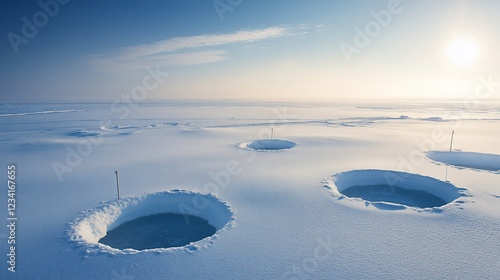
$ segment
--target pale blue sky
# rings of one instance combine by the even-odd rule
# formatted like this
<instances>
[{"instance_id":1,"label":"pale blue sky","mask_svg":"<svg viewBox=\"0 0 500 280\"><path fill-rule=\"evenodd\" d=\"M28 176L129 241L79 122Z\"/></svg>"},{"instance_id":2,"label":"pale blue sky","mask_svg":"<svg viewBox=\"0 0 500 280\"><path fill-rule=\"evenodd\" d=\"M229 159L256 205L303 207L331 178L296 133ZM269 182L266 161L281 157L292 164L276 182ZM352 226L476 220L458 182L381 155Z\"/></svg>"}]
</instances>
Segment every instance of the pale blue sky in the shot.
<instances>
[{"instance_id":1,"label":"pale blue sky","mask_svg":"<svg viewBox=\"0 0 500 280\"><path fill-rule=\"evenodd\" d=\"M52 0L28 1L6 0L1 3L1 31L4 36L0 46L1 102L9 102L15 99L27 102L32 101L100 100L109 101L132 95L138 87L149 87L141 96L150 99L246 99L291 100L297 99L460 98L471 94L479 82L477 76L500 76L500 43L498 37L500 2L492 0L470 1L378 1L286 1L246 0L194 1L84 1ZM470 63L457 65L449 55L448 47L457 39L474 43L475 53ZM148 67L170 75L159 80L148 79ZM357 28L368 35L369 41L356 40ZM352 55L346 55L346 45Z\"/></svg>"}]
</instances>

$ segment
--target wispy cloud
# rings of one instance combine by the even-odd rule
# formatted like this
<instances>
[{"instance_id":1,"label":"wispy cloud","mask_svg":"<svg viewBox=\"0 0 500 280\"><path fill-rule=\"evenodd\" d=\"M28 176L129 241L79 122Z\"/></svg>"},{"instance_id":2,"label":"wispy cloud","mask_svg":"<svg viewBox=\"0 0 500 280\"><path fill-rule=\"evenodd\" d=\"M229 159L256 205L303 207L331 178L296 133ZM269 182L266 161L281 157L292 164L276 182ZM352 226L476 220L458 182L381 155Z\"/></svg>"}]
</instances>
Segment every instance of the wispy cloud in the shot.
<instances>
[{"instance_id":1,"label":"wispy cloud","mask_svg":"<svg viewBox=\"0 0 500 280\"><path fill-rule=\"evenodd\" d=\"M154 56L154 63L161 63L173 65L192 65L210 63L220 61L225 59L224 55L227 51L219 50L210 50L208 51L203 51L186 53L176 54L170 54L160 55Z\"/></svg>"},{"instance_id":2,"label":"wispy cloud","mask_svg":"<svg viewBox=\"0 0 500 280\"><path fill-rule=\"evenodd\" d=\"M134 57L152 55L165 52L171 52L188 49L203 47L214 47L229 44L254 42L268 39L282 37L290 33L290 29L282 27L271 27L271 28L252 30L244 30L233 33L225 34L213 34L188 37L178 37L165 40L154 43L125 48L123 54Z\"/></svg>"},{"instance_id":3,"label":"wispy cloud","mask_svg":"<svg viewBox=\"0 0 500 280\"><path fill-rule=\"evenodd\" d=\"M243 44L294 35L293 28L281 27L277 26L263 29L241 30L233 33L219 34L208 34L196 36L171 38L149 44L144 44L122 48L106 55L95 55L90 58L91 63L99 69L105 71L117 72L130 71L142 69L147 65L155 64L164 65L193 65L211 63L226 59L226 55L227 51L220 49L227 45Z\"/></svg>"}]
</instances>

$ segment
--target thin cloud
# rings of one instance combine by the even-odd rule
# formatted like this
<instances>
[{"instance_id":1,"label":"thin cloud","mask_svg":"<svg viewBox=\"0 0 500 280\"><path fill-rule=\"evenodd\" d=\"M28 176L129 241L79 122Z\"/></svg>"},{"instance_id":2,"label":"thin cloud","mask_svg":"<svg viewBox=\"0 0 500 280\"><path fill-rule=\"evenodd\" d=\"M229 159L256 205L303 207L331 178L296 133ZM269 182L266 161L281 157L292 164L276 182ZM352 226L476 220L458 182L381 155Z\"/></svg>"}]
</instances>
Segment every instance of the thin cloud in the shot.
<instances>
[{"instance_id":1,"label":"thin cloud","mask_svg":"<svg viewBox=\"0 0 500 280\"><path fill-rule=\"evenodd\" d=\"M233 33L219 34L209 34L196 36L171 38L149 44L145 44L123 48L116 51L109 55L95 55L90 58L91 64L101 70L115 72L132 71L142 69L146 66L152 64L169 65L194 65L210 63L221 61L226 59L226 51L218 49L199 50L203 48L220 48L227 45L250 43L294 35L292 29L284 27L270 27L270 28L250 30L241 30Z\"/></svg>"},{"instance_id":2,"label":"thin cloud","mask_svg":"<svg viewBox=\"0 0 500 280\"><path fill-rule=\"evenodd\" d=\"M163 63L171 65L193 65L209 63L217 62L225 59L224 55L227 51L219 50L210 50L208 51L192 52L188 53L172 54L168 54L164 55L154 56L154 63Z\"/></svg>"},{"instance_id":3,"label":"thin cloud","mask_svg":"<svg viewBox=\"0 0 500 280\"><path fill-rule=\"evenodd\" d=\"M227 34L213 34L188 37L176 37L154 43L125 48L124 51L124 56L137 57L158 54L158 53L171 52L188 49L203 47L211 47L229 44L254 42L257 41L286 36L290 33L289 29L282 27L271 27L271 28L252 30L245 30Z\"/></svg>"}]
</instances>

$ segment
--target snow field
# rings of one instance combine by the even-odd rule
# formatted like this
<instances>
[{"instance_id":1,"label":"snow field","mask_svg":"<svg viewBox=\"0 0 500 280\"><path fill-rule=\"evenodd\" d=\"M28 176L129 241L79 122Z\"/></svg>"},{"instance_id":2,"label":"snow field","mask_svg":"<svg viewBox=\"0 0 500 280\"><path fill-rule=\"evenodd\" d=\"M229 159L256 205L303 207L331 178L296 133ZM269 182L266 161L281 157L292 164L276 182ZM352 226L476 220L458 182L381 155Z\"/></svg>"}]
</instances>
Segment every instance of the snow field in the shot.
<instances>
[{"instance_id":1,"label":"snow field","mask_svg":"<svg viewBox=\"0 0 500 280\"><path fill-rule=\"evenodd\" d=\"M19 168L18 188L19 208L19 269L15 277L0 270L0 279L163 279L167 276L172 279L377 279L499 279L500 273L498 267L500 244L497 237L500 230L498 173L437 164L426 157L425 150L445 150L449 145L449 136L434 142L436 148L420 147L436 128L448 133L455 129L454 148L500 155L498 143L498 110L475 111L472 119L462 120L460 124L441 115L444 106L381 104L374 107L299 104L278 110L287 116L280 122L282 127L278 132L273 108L280 105L240 104L208 104L142 104L132 111L128 119L119 119L107 106L92 111L3 117L0 150L8 163L15 162ZM203 195L211 193L231 206L232 220L213 236L181 248L141 252L113 250L95 243L102 234L122 221L161 210L150 204L156 199L143 197L176 189ZM439 180L467 190L467 194L431 211L399 204L397 212L361 199L333 197L322 182L333 175L360 170L380 170L410 173ZM294 148L281 152L263 152L235 147L237 143L270 138L259 136L261 131L270 132L274 126L275 136L298 144ZM127 205L120 205L116 198L115 170L120 171L120 186ZM78 155L82 158L68 165L67 156L79 152L78 146L92 145L92 150ZM72 168L59 180L51 165L55 161ZM204 199L188 204L201 213ZM111 119L111 124L101 128L100 120ZM5 241L0 234L0 248L5 249ZM0 207L6 209L6 201L1 200ZM219 217L225 217L225 211L217 211ZM159 204L173 198L161 198Z\"/></svg>"}]
</instances>

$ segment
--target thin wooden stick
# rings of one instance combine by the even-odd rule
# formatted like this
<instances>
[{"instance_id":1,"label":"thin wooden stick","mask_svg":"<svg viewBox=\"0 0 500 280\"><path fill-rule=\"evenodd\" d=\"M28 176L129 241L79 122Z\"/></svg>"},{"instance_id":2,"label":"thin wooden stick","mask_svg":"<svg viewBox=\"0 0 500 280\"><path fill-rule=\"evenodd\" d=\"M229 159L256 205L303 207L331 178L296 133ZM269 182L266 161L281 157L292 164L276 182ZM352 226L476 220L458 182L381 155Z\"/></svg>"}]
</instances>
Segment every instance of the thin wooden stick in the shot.
<instances>
[{"instance_id":1,"label":"thin wooden stick","mask_svg":"<svg viewBox=\"0 0 500 280\"><path fill-rule=\"evenodd\" d=\"M450 148L449 150L451 153L452 149L453 141L454 134L454 130L452 130L451 140L450 144Z\"/></svg>"},{"instance_id":2,"label":"thin wooden stick","mask_svg":"<svg viewBox=\"0 0 500 280\"><path fill-rule=\"evenodd\" d=\"M115 171L116 178L117 190L117 196L119 200L120 198L120 191L118 177L118 171Z\"/></svg>"}]
</instances>

